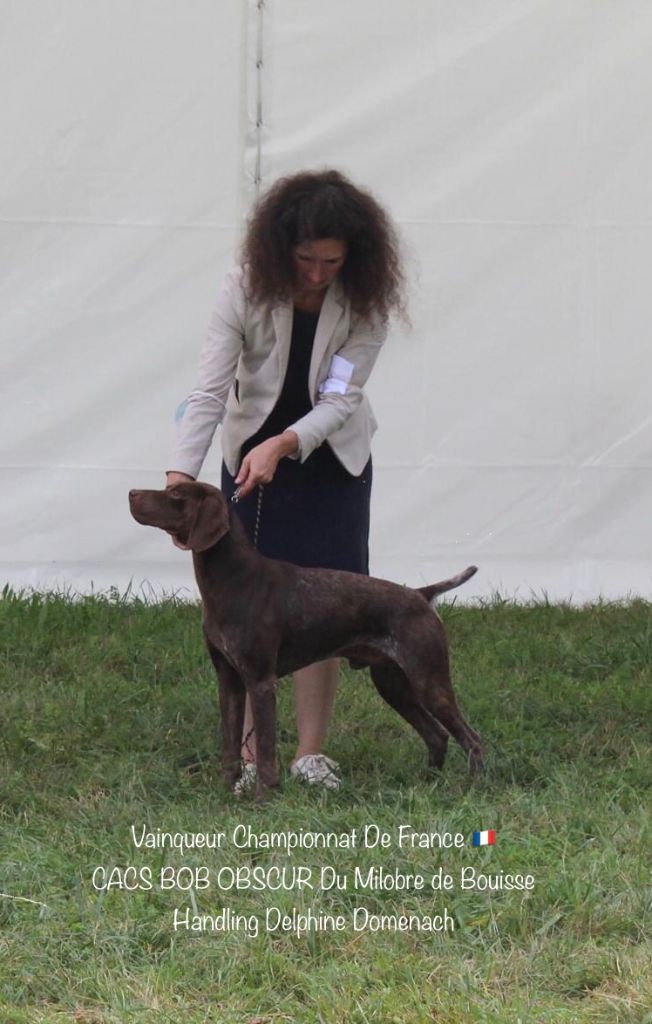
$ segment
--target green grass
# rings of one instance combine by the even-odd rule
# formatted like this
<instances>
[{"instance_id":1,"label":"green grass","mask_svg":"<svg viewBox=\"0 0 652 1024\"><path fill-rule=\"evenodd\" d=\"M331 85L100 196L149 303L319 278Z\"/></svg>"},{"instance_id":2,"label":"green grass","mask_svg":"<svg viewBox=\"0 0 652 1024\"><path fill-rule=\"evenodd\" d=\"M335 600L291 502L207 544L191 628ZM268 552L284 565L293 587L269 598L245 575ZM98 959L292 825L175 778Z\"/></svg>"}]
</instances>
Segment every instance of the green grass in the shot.
<instances>
[{"instance_id":1,"label":"green grass","mask_svg":"<svg viewBox=\"0 0 652 1024\"><path fill-rule=\"evenodd\" d=\"M452 744L445 771L436 779L425 774L425 750L417 736L380 701L365 674L344 672L327 752L342 764L345 784L337 794L316 792L285 778L281 795L264 807L235 802L219 780L217 744L218 717L213 673L202 645L199 609L172 600L152 605L111 595L73 601L61 596L19 596L6 589L0 605L0 687L3 715L0 749L0 996L0 1024L151 1022L305 1024L459 1024L463 1022L652 1024L651 888L650 874L652 606L641 602L576 609L542 603L523 608L497 600L481 607L443 607L450 639L455 688L468 720L481 732L487 749L487 773L480 783L471 783L462 753ZM96 891L90 883L94 867L131 865L158 872L163 864L194 867L332 866L350 882L346 890L159 892ZM379 914L434 914L446 907L456 923L454 933L344 932L194 934L172 928L172 910L189 906L214 914L223 906L262 922L268 906L350 916L357 905ZM375 866L427 876L442 867L457 880L461 867L535 874L533 892L354 891L354 869ZM389 849L266 851L235 848L229 838L238 823L256 831L343 832L373 823L393 836ZM130 841L130 826L145 823L168 831L223 831L228 838L221 851L137 850ZM497 828L497 846L482 850L399 849L395 839L401 823L426 832ZM295 748L290 685L280 693L280 755L286 769Z\"/></svg>"}]
</instances>

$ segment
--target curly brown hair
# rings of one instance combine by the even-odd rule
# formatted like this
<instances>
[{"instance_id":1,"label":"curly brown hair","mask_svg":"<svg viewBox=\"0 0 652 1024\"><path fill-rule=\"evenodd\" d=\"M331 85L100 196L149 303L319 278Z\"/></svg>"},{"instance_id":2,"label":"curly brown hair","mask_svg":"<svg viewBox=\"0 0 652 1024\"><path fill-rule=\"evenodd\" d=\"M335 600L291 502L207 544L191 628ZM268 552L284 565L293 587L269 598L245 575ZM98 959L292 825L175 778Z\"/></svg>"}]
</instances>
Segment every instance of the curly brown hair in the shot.
<instances>
[{"instance_id":1,"label":"curly brown hair","mask_svg":"<svg viewBox=\"0 0 652 1024\"><path fill-rule=\"evenodd\" d=\"M317 172L302 172L279 179L258 201L251 216L241 251L241 261L249 270L249 297L256 302L268 304L289 299L295 282L292 258L294 247L306 241L330 238L346 242L347 254L340 276L346 294L355 313L365 318L375 311L384 319L394 312L405 318L404 283L397 232L387 213L369 193L359 188L338 171L330 169Z\"/></svg>"}]
</instances>

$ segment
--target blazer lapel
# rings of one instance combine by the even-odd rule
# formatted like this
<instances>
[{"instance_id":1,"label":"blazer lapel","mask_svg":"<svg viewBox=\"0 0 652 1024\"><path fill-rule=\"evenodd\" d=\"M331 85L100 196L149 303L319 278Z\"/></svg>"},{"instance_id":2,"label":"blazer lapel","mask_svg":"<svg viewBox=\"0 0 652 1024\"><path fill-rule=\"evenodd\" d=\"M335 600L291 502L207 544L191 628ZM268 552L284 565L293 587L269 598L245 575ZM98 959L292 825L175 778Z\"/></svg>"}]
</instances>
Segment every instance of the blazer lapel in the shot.
<instances>
[{"instance_id":1,"label":"blazer lapel","mask_svg":"<svg viewBox=\"0 0 652 1024\"><path fill-rule=\"evenodd\" d=\"M329 287L324 298L316 330L313 346L309 374L309 391L311 395L315 395L317 378L323 358L339 321L345 309L345 303L343 290L339 280L335 280Z\"/></svg>"},{"instance_id":2,"label":"blazer lapel","mask_svg":"<svg viewBox=\"0 0 652 1024\"><path fill-rule=\"evenodd\" d=\"M292 302L290 301L278 305L272 309L272 317L276 339L276 347L278 382L277 394L280 394L286 374L290 349L293 318L293 309Z\"/></svg>"}]
</instances>

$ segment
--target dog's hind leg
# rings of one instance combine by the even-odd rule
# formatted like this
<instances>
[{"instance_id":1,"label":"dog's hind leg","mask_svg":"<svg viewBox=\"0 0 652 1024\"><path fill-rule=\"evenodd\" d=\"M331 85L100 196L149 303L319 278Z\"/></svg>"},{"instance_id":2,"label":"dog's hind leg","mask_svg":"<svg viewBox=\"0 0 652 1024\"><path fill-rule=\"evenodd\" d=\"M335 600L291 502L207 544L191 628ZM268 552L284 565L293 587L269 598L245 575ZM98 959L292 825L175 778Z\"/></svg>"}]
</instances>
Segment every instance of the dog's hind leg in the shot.
<instances>
[{"instance_id":1,"label":"dog's hind leg","mask_svg":"<svg viewBox=\"0 0 652 1024\"><path fill-rule=\"evenodd\" d=\"M472 774L480 774L484 768L481 737L466 721L461 713L451 686L448 671L424 673L418 680L418 692L420 699L429 712L444 726L467 754Z\"/></svg>"},{"instance_id":2,"label":"dog's hind leg","mask_svg":"<svg viewBox=\"0 0 652 1024\"><path fill-rule=\"evenodd\" d=\"M482 745L480 737L465 720L461 713L451 684L448 651L443 625L435 612L429 619L410 620L401 633L400 665L410 682L410 688L415 700L440 723L457 742L467 754L470 768L473 774L479 774L483 768Z\"/></svg>"},{"instance_id":3,"label":"dog's hind leg","mask_svg":"<svg viewBox=\"0 0 652 1024\"><path fill-rule=\"evenodd\" d=\"M431 713L419 702L415 699L413 689L407 676L397 664L393 662L370 666L370 673L377 690L383 699L417 731L427 745L429 758L429 767L439 769L443 767L447 751L448 733Z\"/></svg>"},{"instance_id":4,"label":"dog's hind leg","mask_svg":"<svg viewBox=\"0 0 652 1024\"><path fill-rule=\"evenodd\" d=\"M228 787L232 788L240 773L241 767L241 741L244 719L246 691L243 683L238 674L206 636L206 644L218 677L218 690L221 716L222 736L222 770L224 781Z\"/></svg>"}]
</instances>

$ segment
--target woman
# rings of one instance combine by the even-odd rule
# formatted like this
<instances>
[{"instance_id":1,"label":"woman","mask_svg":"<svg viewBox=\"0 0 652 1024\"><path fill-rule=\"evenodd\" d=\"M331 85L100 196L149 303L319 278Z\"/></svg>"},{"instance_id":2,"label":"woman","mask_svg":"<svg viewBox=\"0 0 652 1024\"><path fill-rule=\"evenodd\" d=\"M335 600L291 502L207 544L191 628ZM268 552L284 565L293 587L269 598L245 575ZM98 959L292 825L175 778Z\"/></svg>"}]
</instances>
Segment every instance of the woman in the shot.
<instances>
[{"instance_id":1,"label":"woman","mask_svg":"<svg viewBox=\"0 0 652 1024\"><path fill-rule=\"evenodd\" d=\"M239 267L226 276L201 357L198 387L181 407L177 440L166 485L197 477L218 423L223 422L222 491L232 499L250 537L262 554L301 565L368 573L369 512L372 472L370 441L377 426L363 388L386 336L388 315L402 311L402 276L395 230L380 204L337 171L303 172L279 180L259 201L248 226ZM298 748L291 769L292 776L330 788L339 787L338 765L321 753L338 683L339 659L312 665L294 674ZM255 736L248 702L243 737L243 772L234 789L239 793L255 783Z\"/></svg>"}]
</instances>

